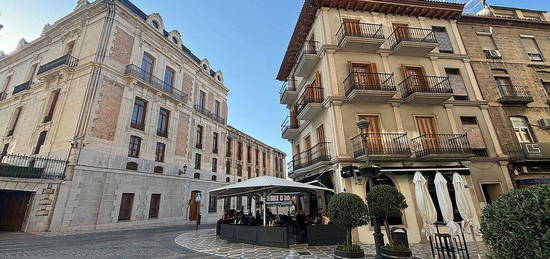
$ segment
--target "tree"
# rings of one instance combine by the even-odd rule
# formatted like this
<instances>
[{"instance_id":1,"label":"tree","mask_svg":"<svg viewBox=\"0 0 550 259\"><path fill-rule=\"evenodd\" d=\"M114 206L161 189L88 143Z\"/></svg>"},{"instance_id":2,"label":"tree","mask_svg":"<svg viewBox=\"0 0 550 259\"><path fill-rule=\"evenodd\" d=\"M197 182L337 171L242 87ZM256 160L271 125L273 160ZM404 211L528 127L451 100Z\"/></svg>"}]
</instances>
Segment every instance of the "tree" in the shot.
<instances>
[{"instance_id":1,"label":"tree","mask_svg":"<svg viewBox=\"0 0 550 259\"><path fill-rule=\"evenodd\" d=\"M365 203L358 195L350 193L343 192L335 195L330 199L328 206L328 215L335 224L344 226L347 232L346 245L349 246L351 245L351 230L356 227L362 226L368 224L368 209Z\"/></svg>"},{"instance_id":2,"label":"tree","mask_svg":"<svg viewBox=\"0 0 550 259\"><path fill-rule=\"evenodd\" d=\"M499 199L484 208L481 220L481 231L485 240L490 247L496 258L550 258L550 185L545 184L531 187L524 189L515 189L500 196Z\"/></svg>"},{"instance_id":3,"label":"tree","mask_svg":"<svg viewBox=\"0 0 550 259\"><path fill-rule=\"evenodd\" d=\"M401 210L402 210L408 207L404 197L395 187L388 185L376 185L368 192L366 197L369 211L369 214L373 217L377 217L383 219L386 233L389 243L393 245L393 240L391 236L390 231L388 220L389 217L397 217L401 216Z\"/></svg>"}]
</instances>

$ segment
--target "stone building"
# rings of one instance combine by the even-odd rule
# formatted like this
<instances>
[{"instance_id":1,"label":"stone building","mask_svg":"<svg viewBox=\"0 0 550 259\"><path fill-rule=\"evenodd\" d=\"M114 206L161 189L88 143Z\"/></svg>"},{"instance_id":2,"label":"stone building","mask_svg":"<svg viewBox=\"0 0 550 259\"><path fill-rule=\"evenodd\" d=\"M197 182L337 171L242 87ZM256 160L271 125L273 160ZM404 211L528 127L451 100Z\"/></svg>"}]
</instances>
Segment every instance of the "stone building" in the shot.
<instances>
[{"instance_id":1,"label":"stone building","mask_svg":"<svg viewBox=\"0 0 550 259\"><path fill-rule=\"evenodd\" d=\"M508 169L516 187L522 187L542 183L550 183L550 71L550 18L545 11L530 10L495 6L486 6L476 15L463 15L459 21L459 31L466 45L467 52L483 96L488 101L489 111L493 119L499 140L510 160Z\"/></svg>"},{"instance_id":2,"label":"stone building","mask_svg":"<svg viewBox=\"0 0 550 259\"><path fill-rule=\"evenodd\" d=\"M208 197L207 190L259 175L286 177L285 168L281 166L286 154L255 139L226 124L228 91L221 72L212 70L207 59L199 59L184 44L179 32L165 28L160 14L146 14L128 0L99 0L92 3L80 0L74 11L52 24L45 26L40 37L30 42L22 40L16 50L0 58L0 148L0 226L1 230L50 231L110 228L147 224L185 223L194 220L199 212L206 223L216 221L224 209L247 207L245 201L222 203ZM252 159L245 164L254 172L241 175L229 158L236 147L231 146L237 141L254 150Z\"/></svg>"},{"instance_id":3,"label":"stone building","mask_svg":"<svg viewBox=\"0 0 550 259\"><path fill-rule=\"evenodd\" d=\"M418 171L426 177L434 200L436 196L433 181L436 172L444 173L453 199L452 173L460 173L467 179L478 216L488 196L494 198L513 187L506 168L507 162L500 145L488 111L488 102L481 93L472 69L469 56L456 26L464 5L435 1L413 1L367 0L363 1L305 0L277 77L284 82L279 100L289 109L289 116L282 126L282 137L289 140L293 148L292 166L289 177L302 182L318 182L338 192L352 192L364 198L369 190L368 178L359 174L356 167L367 161L379 166L384 174L373 180L373 184L393 184L406 198L408 205L402 216L391 219L390 224L406 227L410 242L419 242L426 237L421 233L422 223L416 207L413 174ZM324 210L330 193L309 196L311 206L305 209L311 214ZM362 243L373 243L371 226L360 228L353 236ZM369 122L368 128L360 131L355 124L361 119ZM460 221L460 215L455 212L455 220Z\"/></svg>"}]
</instances>

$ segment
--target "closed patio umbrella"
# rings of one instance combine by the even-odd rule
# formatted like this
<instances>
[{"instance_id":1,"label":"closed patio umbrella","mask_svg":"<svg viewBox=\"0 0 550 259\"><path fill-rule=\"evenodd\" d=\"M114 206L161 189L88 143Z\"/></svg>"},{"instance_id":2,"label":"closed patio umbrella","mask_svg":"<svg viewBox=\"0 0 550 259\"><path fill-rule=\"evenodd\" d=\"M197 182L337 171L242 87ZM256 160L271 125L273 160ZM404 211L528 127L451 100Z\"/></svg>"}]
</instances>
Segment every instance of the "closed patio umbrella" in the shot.
<instances>
[{"instance_id":1,"label":"closed patio umbrella","mask_svg":"<svg viewBox=\"0 0 550 259\"><path fill-rule=\"evenodd\" d=\"M475 219L474 214L474 210L471 205L472 200L470 195L466 188L466 182L463 177L457 173L453 173L453 184L455 191L455 196L458 210L460 214L463 219L462 226L464 230L470 230L475 246L478 251L476 236L479 230L479 226ZM478 258L481 258L479 252L478 253Z\"/></svg>"},{"instance_id":2,"label":"closed patio umbrella","mask_svg":"<svg viewBox=\"0 0 550 259\"><path fill-rule=\"evenodd\" d=\"M417 171L414 176L413 181L415 185L415 191L416 201L423 223L423 227L422 231L425 235L429 236L433 236L435 233L435 229L434 224L437 220L437 212L433 203L433 201L429 193L426 180L421 173Z\"/></svg>"},{"instance_id":3,"label":"closed patio umbrella","mask_svg":"<svg viewBox=\"0 0 550 259\"><path fill-rule=\"evenodd\" d=\"M437 198L442 215L448 229L450 236L454 237L458 235L460 231L460 227L455 221L454 223L453 207L447 186L447 181L439 171L435 176L434 183L436 190Z\"/></svg>"}]
</instances>

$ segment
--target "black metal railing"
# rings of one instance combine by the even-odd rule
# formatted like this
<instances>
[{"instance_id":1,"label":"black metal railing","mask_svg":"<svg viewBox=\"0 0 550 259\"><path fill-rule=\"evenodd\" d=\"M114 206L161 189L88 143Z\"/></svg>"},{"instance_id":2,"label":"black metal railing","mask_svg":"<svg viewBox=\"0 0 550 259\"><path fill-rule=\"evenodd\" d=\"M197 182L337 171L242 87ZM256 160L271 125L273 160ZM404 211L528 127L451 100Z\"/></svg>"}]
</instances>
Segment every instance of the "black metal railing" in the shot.
<instances>
[{"instance_id":1,"label":"black metal railing","mask_svg":"<svg viewBox=\"0 0 550 259\"><path fill-rule=\"evenodd\" d=\"M330 148L330 142L321 142L307 150L293 156L292 165L293 169L296 170L310 166L323 161L331 161Z\"/></svg>"},{"instance_id":2,"label":"black metal railing","mask_svg":"<svg viewBox=\"0 0 550 259\"><path fill-rule=\"evenodd\" d=\"M411 75L398 84L402 92L402 97L405 98L412 94L417 92L426 93L453 93L453 91L450 82L447 77L439 76L427 76L415 75Z\"/></svg>"},{"instance_id":3,"label":"black metal railing","mask_svg":"<svg viewBox=\"0 0 550 259\"><path fill-rule=\"evenodd\" d=\"M337 37L339 45L346 36L352 37L371 38L378 39L384 39L384 36L382 28L382 24L375 24L355 22L343 22L337 32Z\"/></svg>"},{"instance_id":4,"label":"black metal railing","mask_svg":"<svg viewBox=\"0 0 550 259\"><path fill-rule=\"evenodd\" d=\"M510 161L518 162L525 161L550 161L550 143L546 142L539 142L521 143L515 142L503 145L506 152L509 157Z\"/></svg>"},{"instance_id":5,"label":"black metal railing","mask_svg":"<svg viewBox=\"0 0 550 259\"><path fill-rule=\"evenodd\" d=\"M130 75L135 77L148 83L153 87L166 93L170 95L176 99L182 102L186 102L187 98L187 94L175 88L170 84L154 76L150 73L144 70L133 64L126 65L125 74Z\"/></svg>"},{"instance_id":6,"label":"black metal railing","mask_svg":"<svg viewBox=\"0 0 550 259\"><path fill-rule=\"evenodd\" d=\"M64 174L67 161L59 159L45 158L33 155L7 154L0 154L0 177L30 178L60 180L64 178Z\"/></svg>"},{"instance_id":7,"label":"black metal railing","mask_svg":"<svg viewBox=\"0 0 550 259\"><path fill-rule=\"evenodd\" d=\"M533 102L533 98L530 93L528 87L524 86L502 85L497 85L497 89L500 96L497 100L502 103L526 103Z\"/></svg>"},{"instance_id":8,"label":"black metal railing","mask_svg":"<svg viewBox=\"0 0 550 259\"><path fill-rule=\"evenodd\" d=\"M298 52L296 65L297 63L298 65L301 61L304 55L309 54L316 55L317 53L317 41L310 40L306 40L303 44Z\"/></svg>"},{"instance_id":9,"label":"black metal railing","mask_svg":"<svg viewBox=\"0 0 550 259\"><path fill-rule=\"evenodd\" d=\"M39 67L38 72L37 70L37 75L39 75L45 72L60 66L65 65L69 67L73 67L77 66L79 60L71 55L67 54L43 65Z\"/></svg>"},{"instance_id":10,"label":"black metal railing","mask_svg":"<svg viewBox=\"0 0 550 259\"><path fill-rule=\"evenodd\" d=\"M303 92L300 95L297 100L298 109L297 110L298 114L308 105L306 104L315 103L322 103L324 99L323 94L323 88L321 87L311 86L311 85L305 87Z\"/></svg>"},{"instance_id":11,"label":"black metal railing","mask_svg":"<svg viewBox=\"0 0 550 259\"><path fill-rule=\"evenodd\" d=\"M389 46L391 49L395 48L400 42L404 41L408 41L426 43L438 43L434 33L432 29L419 28L403 27L396 27L393 32L388 38Z\"/></svg>"},{"instance_id":12,"label":"black metal railing","mask_svg":"<svg viewBox=\"0 0 550 259\"><path fill-rule=\"evenodd\" d=\"M0 92L0 101L2 101L7 98L7 93L5 92Z\"/></svg>"},{"instance_id":13,"label":"black metal railing","mask_svg":"<svg viewBox=\"0 0 550 259\"><path fill-rule=\"evenodd\" d=\"M417 137L411 139L411 145L417 157L421 157L429 155L455 155L462 154L466 155L472 153L466 134L424 134Z\"/></svg>"},{"instance_id":14,"label":"black metal railing","mask_svg":"<svg viewBox=\"0 0 550 259\"><path fill-rule=\"evenodd\" d=\"M396 88L393 77L393 73L384 73L362 72L351 72L344 81L344 86L346 95L348 95L351 91L356 90L372 90L391 91L395 91Z\"/></svg>"},{"instance_id":15,"label":"black metal railing","mask_svg":"<svg viewBox=\"0 0 550 259\"><path fill-rule=\"evenodd\" d=\"M296 86L296 80L294 79L289 79L283 83L279 92L280 96L280 99L282 99L282 97L286 91L296 91L295 84Z\"/></svg>"},{"instance_id":16,"label":"black metal railing","mask_svg":"<svg viewBox=\"0 0 550 259\"><path fill-rule=\"evenodd\" d=\"M288 129L298 129L299 127L299 123L297 118L292 116L287 116L281 125L281 131L284 132Z\"/></svg>"},{"instance_id":17,"label":"black metal railing","mask_svg":"<svg viewBox=\"0 0 550 259\"><path fill-rule=\"evenodd\" d=\"M210 116L209 117L215 121L216 121L222 124L225 124L225 119L218 114L214 113L210 113Z\"/></svg>"},{"instance_id":18,"label":"black metal railing","mask_svg":"<svg viewBox=\"0 0 550 259\"><path fill-rule=\"evenodd\" d=\"M16 86L15 86L13 91L12 94L13 95L23 91L31 88L31 86L33 83L32 81L28 81Z\"/></svg>"},{"instance_id":19,"label":"black metal railing","mask_svg":"<svg viewBox=\"0 0 550 259\"><path fill-rule=\"evenodd\" d=\"M407 137L407 133L366 133L364 134L360 134L356 136L351 139L352 146L352 150L355 158L360 157L366 155L406 155L411 153Z\"/></svg>"},{"instance_id":20,"label":"black metal railing","mask_svg":"<svg viewBox=\"0 0 550 259\"><path fill-rule=\"evenodd\" d=\"M198 104L195 104L194 107L195 111L196 111L209 117L210 117L211 112L203 106Z\"/></svg>"}]
</instances>

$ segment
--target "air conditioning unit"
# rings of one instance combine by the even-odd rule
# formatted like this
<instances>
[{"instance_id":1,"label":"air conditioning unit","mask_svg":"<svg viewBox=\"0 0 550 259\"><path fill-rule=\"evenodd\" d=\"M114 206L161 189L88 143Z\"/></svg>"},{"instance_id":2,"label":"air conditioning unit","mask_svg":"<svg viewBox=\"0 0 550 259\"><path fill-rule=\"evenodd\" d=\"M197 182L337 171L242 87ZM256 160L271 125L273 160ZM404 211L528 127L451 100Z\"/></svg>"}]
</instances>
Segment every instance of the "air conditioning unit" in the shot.
<instances>
[{"instance_id":1,"label":"air conditioning unit","mask_svg":"<svg viewBox=\"0 0 550 259\"><path fill-rule=\"evenodd\" d=\"M550 129L550 118L541 118L543 119L539 119L539 124L541 128L546 129Z\"/></svg>"},{"instance_id":2,"label":"air conditioning unit","mask_svg":"<svg viewBox=\"0 0 550 259\"><path fill-rule=\"evenodd\" d=\"M502 57L500 51L498 50L483 50L484 53L487 58L492 59L500 59Z\"/></svg>"}]
</instances>

